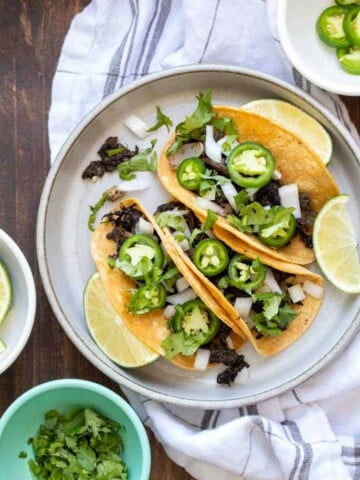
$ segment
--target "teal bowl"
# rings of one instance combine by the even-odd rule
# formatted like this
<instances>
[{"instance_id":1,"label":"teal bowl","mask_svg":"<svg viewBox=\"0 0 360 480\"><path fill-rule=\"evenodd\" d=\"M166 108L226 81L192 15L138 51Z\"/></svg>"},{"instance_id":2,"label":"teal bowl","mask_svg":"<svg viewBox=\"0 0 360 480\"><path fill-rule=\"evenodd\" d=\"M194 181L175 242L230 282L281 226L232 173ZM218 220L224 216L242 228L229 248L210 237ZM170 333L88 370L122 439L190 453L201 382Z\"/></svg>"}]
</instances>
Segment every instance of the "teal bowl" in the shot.
<instances>
[{"instance_id":1,"label":"teal bowl","mask_svg":"<svg viewBox=\"0 0 360 480\"><path fill-rule=\"evenodd\" d=\"M44 415L48 410L55 409L63 414L76 407L81 408L89 407L118 422L124 427L121 432L124 443L124 450L122 456L129 470L128 480L149 480L151 460L149 443L146 432L141 422L131 407L120 397L112 391L98 384L88 381L72 379L51 381L37 386L26 392L13 402L5 412L0 420L0 478L8 480L31 480L31 476L27 462L29 458L33 458L32 447L26 443L29 438L36 435L40 425L44 422ZM19 453L23 451L27 453L27 459L19 458Z\"/></svg>"}]
</instances>

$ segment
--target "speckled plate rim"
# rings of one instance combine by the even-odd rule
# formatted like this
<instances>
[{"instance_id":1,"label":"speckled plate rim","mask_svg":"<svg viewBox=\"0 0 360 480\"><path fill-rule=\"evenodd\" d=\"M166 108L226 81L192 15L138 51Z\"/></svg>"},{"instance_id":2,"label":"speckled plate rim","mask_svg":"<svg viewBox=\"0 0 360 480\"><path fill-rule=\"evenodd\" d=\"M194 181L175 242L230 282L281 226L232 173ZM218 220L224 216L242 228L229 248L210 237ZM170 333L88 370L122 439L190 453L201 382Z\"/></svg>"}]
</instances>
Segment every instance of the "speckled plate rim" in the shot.
<instances>
[{"instance_id":1,"label":"speckled plate rim","mask_svg":"<svg viewBox=\"0 0 360 480\"><path fill-rule=\"evenodd\" d=\"M317 101L309 95L298 88L270 75L264 74L253 70L227 65L196 65L170 69L163 72L149 75L122 88L99 103L78 125L71 133L61 148L48 174L43 190L39 206L37 224L37 252L40 273L46 294L55 315L68 337L83 355L97 368L114 381L131 390L154 400L191 407L202 408L227 408L236 407L265 400L280 394L294 387L307 379L320 370L340 353L352 339L360 327L360 310L356 314L348 328L333 347L314 365L290 380L266 390L261 393L227 400L195 400L160 392L144 386L139 382L125 378L114 368L105 364L91 349L76 332L72 326L70 319L66 316L57 298L50 276L46 254L45 241L46 222L48 203L53 187L62 164L67 154L84 130L98 115L121 97L142 87L164 78L170 78L178 75L201 72L226 72L259 79L282 89L306 102L329 121L352 152L360 168L360 149L345 127L336 117Z\"/></svg>"}]
</instances>

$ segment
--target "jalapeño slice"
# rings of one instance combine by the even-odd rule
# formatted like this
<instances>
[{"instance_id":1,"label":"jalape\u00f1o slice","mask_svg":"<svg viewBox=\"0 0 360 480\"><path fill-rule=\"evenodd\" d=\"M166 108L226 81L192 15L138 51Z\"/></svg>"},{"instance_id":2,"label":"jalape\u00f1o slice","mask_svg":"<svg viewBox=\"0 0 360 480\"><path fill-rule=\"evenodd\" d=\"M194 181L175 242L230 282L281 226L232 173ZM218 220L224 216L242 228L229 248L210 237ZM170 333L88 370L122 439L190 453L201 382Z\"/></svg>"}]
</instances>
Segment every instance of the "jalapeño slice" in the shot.
<instances>
[{"instance_id":1,"label":"jalape\u00f1o slice","mask_svg":"<svg viewBox=\"0 0 360 480\"><path fill-rule=\"evenodd\" d=\"M347 48L351 43L347 37L343 25L345 17L349 10L348 8L341 6L331 6L323 11L317 20L316 27L319 38L326 44L332 47L339 48Z\"/></svg>"},{"instance_id":2,"label":"jalape\u00f1o slice","mask_svg":"<svg viewBox=\"0 0 360 480\"><path fill-rule=\"evenodd\" d=\"M139 288L131 298L131 304L130 308L131 312L140 315L147 312L161 308L165 305L166 301L167 293L165 288L161 283L156 285L144 285Z\"/></svg>"},{"instance_id":3,"label":"jalape\u00f1o slice","mask_svg":"<svg viewBox=\"0 0 360 480\"><path fill-rule=\"evenodd\" d=\"M220 321L206 306L200 299L195 299L187 302L182 305L177 306L175 314L170 318L170 327L173 333L177 333L183 331L186 336L191 336L202 341L200 344L204 344L210 342L215 337L220 325Z\"/></svg>"},{"instance_id":4,"label":"jalape\u00f1o slice","mask_svg":"<svg viewBox=\"0 0 360 480\"><path fill-rule=\"evenodd\" d=\"M274 220L273 222L262 225L259 226L259 230L258 237L264 244L269 246L273 248L279 248L284 246L288 244L294 235L296 228L296 220L293 214L289 212L285 217L280 217L280 221ZM285 209L281 206L277 206L272 208L272 210L279 213Z\"/></svg>"},{"instance_id":5,"label":"jalape\u00f1o slice","mask_svg":"<svg viewBox=\"0 0 360 480\"><path fill-rule=\"evenodd\" d=\"M347 48L337 50L337 56L341 66L346 72L355 75L360 75L360 46L355 46Z\"/></svg>"},{"instance_id":6,"label":"jalape\u00f1o slice","mask_svg":"<svg viewBox=\"0 0 360 480\"><path fill-rule=\"evenodd\" d=\"M249 292L254 290L262 286L264 282L266 274L266 269L259 259L253 260L243 255L239 254L233 257L230 262L228 268L228 273L230 280L230 284L241 290Z\"/></svg>"},{"instance_id":7,"label":"jalape\u00f1o slice","mask_svg":"<svg viewBox=\"0 0 360 480\"><path fill-rule=\"evenodd\" d=\"M346 6L355 5L357 4L360 5L360 0L335 0L338 5Z\"/></svg>"},{"instance_id":8,"label":"jalape\u00f1o slice","mask_svg":"<svg viewBox=\"0 0 360 480\"><path fill-rule=\"evenodd\" d=\"M193 260L196 267L207 277L215 276L223 271L227 268L229 261L228 251L224 244L218 240L209 238L201 241L199 243L196 247L194 253L194 258Z\"/></svg>"},{"instance_id":9,"label":"jalape\u00f1o slice","mask_svg":"<svg viewBox=\"0 0 360 480\"><path fill-rule=\"evenodd\" d=\"M349 9L349 10L345 16L343 26L345 32L347 37L353 45L360 46L360 4L359 6L355 6Z\"/></svg>"},{"instance_id":10,"label":"jalape\u00f1o slice","mask_svg":"<svg viewBox=\"0 0 360 480\"><path fill-rule=\"evenodd\" d=\"M229 174L233 182L244 188L259 188L270 182L275 168L275 162L272 153L263 146L259 144L250 142L246 142L238 145L229 154L227 162L227 166Z\"/></svg>"},{"instance_id":11,"label":"jalape\u00f1o slice","mask_svg":"<svg viewBox=\"0 0 360 480\"><path fill-rule=\"evenodd\" d=\"M177 170L177 179L181 186L189 190L193 191L198 190L200 185L201 179L201 174L205 174L206 168L205 163L201 159L197 157L192 157L182 161L179 166Z\"/></svg>"},{"instance_id":12,"label":"jalape\u00f1o slice","mask_svg":"<svg viewBox=\"0 0 360 480\"><path fill-rule=\"evenodd\" d=\"M150 260L152 267L156 266L162 269L164 261L164 255L160 246L153 236L142 234L136 234L126 239L121 246L119 253L119 259L121 262L125 262L133 267L134 274L130 268L126 270L126 274L130 277L139 280L144 279L144 274L140 271L135 272L137 267L144 258Z\"/></svg>"}]
</instances>

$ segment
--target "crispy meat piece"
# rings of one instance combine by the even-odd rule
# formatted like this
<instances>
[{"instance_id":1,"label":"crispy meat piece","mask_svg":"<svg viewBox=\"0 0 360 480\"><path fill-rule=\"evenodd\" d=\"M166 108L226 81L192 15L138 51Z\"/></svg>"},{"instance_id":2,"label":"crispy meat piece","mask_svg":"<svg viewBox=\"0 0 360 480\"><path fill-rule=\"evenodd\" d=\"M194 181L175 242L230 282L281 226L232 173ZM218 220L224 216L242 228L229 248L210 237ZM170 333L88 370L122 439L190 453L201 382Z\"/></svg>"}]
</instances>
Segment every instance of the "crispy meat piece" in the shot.
<instances>
[{"instance_id":1,"label":"crispy meat piece","mask_svg":"<svg viewBox=\"0 0 360 480\"><path fill-rule=\"evenodd\" d=\"M299 232L301 238L305 244L307 248L313 248L312 235L313 229L313 225L317 214L314 210L312 204L310 196L308 193L299 193L300 206L301 210L301 218L297 220L297 228Z\"/></svg>"},{"instance_id":2,"label":"crispy meat piece","mask_svg":"<svg viewBox=\"0 0 360 480\"><path fill-rule=\"evenodd\" d=\"M111 172L115 170L119 164L130 159L138 153L139 150L137 146L133 151L130 150L122 144L118 142L118 137L108 137L98 152L101 160L91 161L82 174L82 179L91 179L94 177L102 177L105 172ZM109 157L109 150L119 149L122 151Z\"/></svg>"},{"instance_id":3,"label":"crispy meat piece","mask_svg":"<svg viewBox=\"0 0 360 480\"><path fill-rule=\"evenodd\" d=\"M121 245L125 239L131 236L135 233L135 228L138 221L140 217L144 218L143 214L137 210L134 206L128 206L130 207L125 207L120 210L107 214L103 216L103 220L107 220L109 222L113 225L113 230L107 234L106 238L113 241L117 243L117 253L119 252Z\"/></svg>"},{"instance_id":4,"label":"crispy meat piece","mask_svg":"<svg viewBox=\"0 0 360 480\"><path fill-rule=\"evenodd\" d=\"M243 355L239 355L233 350L227 347L217 347L216 345L212 345L210 350L211 350L209 362L214 363L222 363L229 368L226 369L217 376L217 383L230 385L235 379L238 373L244 368L249 368L249 364L245 360Z\"/></svg>"},{"instance_id":5,"label":"crispy meat piece","mask_svg":"<svg viewBox=\"0 0 360 480\"><path fill-rule=\"evenodd\" d=\"M229 174L224 160L221 162L216 162L212 160L204 153L199 157L204 161L204 162L207 166L224 176L229 178Z\"/></svg>"},{"instance_id":6,"label":"crispy meat piece","mask_svg":"<svg viewBox=\"0 0 360 480\"><path fill-rule=\"evenodd\" d=\"M254 196L254 200L258 202L263 206L269 206L280 205L279 188L279 182L272 180L268 184L261 188L256 192Z\"/></svg>"}]
</instances>

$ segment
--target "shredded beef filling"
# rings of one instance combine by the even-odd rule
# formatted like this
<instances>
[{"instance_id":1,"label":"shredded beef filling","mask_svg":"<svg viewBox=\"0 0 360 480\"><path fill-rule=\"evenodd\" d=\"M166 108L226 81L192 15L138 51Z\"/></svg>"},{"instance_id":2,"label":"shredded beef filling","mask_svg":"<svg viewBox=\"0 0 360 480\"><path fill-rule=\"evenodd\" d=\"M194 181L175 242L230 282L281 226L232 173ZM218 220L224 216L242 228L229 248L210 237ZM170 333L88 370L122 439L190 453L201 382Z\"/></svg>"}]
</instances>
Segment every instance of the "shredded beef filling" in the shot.
<instances>
[{"instance_id":1,"label":"shredded beef filling","mask_svg":"<svg viewBox=\"0 0 360 480\"><path fill-rule=\"evenodd\" d=\"M211 348L210 359L208 360L212 363L222 363L229 368L227 368L222 372L218 374L217 379L217 384L226 384L230 386L234 381L239 372L244 368L249 368L249 364L245 360L244 355L239 355L233 350L227 347L215 347L217 346Z\"/></svg>"},{"instance_id":2,"label":"shredded beef filling","mask_svg":"<svg viewBox=\"0 0 360 480\"><path fill-rule=\"evenodd\" d=\"M229 178L229 175L224 159L220 162L216 162L212 160L204 153L200 155L200 157L207 166L214 170L218 173L224 176Z\"/></svg>"},{"instance_id":3,"label":"shredded beef filling","mask_svg":"<svg viewBox=\"0 0 360 480\"><path fill-rule=\"evenodd\" d=\"M105 172L111 172L115 170L119 164L130 159L138 153L138 146L132 151L130 150L122 144L118 142L118 137L108 137L98 152L101 160L96 160L91 162L82 173L82 179L91 179L94 177L102 177ZM109 156L109 151L114 150L119 148L121 152Z\"/></svg>"},{"instance_id":4,"label":"shredded beef filling","mask_svg":"<svg viewBox=\"0 0 360 480\"><path fill-rule=\"evenodd\" d=\"M272 180L268 184L261 188L255 193L254 200L258 202L263 206L269 206L280 205L279 186L279 182Z\"/></svg>"},{"instance_id":5,"label":"shredded beef filling","mask_svg":"<svg viewBox=\"0 0 360 480\"><path fill-rule=\"evenodd\" d=\"M144 218L143 214L137 210L134 206L128 206L130 207L125 207L120 210L104 215L103 220L106 220L112 224L113 230L107 234L106 238L113 241L117 243L117 252L112 258L117 258L120 248L125 239L135 234L135 228L138 221L140 217Z\"/></svg>"},{"instance_id":6,"label":"shredded beef filling","mask_svg":"<svg viewBox=\"0 0 360 480\"><path fill-rule=\"evenodd\" d=\"M305 244L309 248L313 248L312 234L313 230L313 226L317 213L314 211L310 197L309 193L300 193L299 196L301 212L301 218L297 220L297 228L299 232L301 238Z\"/></svg>"}]
</instances>

